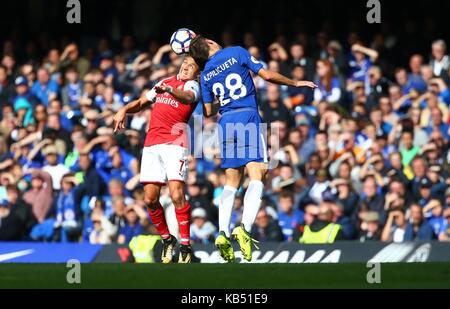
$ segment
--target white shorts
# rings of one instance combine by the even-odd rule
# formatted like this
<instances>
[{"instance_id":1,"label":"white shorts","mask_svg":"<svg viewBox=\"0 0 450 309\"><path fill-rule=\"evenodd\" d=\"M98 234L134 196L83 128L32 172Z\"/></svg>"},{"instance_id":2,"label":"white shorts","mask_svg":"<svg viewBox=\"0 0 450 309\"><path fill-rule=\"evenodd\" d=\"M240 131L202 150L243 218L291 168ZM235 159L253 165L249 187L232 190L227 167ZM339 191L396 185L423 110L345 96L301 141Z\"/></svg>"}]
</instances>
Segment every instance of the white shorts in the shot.
<instances>
[{"instance_id":1,"label":"white shorts","mask_svg":"<svg viewBox=\"0 0 450 309\"><path fill-rule=\"evenodd\" d=\"M175 145L166 145L162 144L144 148L142 156L141 165L140 182L143 184L155 184L164 185L171 181L176 181L185 182L187 178L188 164L188 157L189 153L187 148Z\"/></svg>"}]
</instances>

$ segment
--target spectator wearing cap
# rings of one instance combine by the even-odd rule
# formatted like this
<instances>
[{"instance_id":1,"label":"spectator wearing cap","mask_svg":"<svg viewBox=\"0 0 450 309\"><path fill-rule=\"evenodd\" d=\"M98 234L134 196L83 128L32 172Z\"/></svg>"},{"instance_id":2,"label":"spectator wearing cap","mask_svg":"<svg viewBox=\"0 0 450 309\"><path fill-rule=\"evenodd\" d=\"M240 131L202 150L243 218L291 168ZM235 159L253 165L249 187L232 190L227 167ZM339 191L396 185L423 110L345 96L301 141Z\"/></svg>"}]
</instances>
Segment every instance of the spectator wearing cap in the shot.
<instances>
[{"instance_id":1,"label":"spectator wearing cap","mask_svg":"<svg viewBox=\"0 0 450 309\"><path fill-rule=\"evenodd\" d=\"M422 207L416 204L412 204L410 208L410 219L408 224L406 228L404 240L407 241L417 241L415 240L429 241L433 239L433 230L426 220L424 218L423 214Z\"/></svg>"},{"instance_id":2,"label":"spectator wearing cap","mask_svg":"<svg viewBox=\"0 0 450 309\"><path fill-rule=\"evenodd\" d=\"M433 185L431 181L426 177L425 177L420 180L419 189L419 197L418 204L422 207L426 207L424 206L429 203L432 198L431 191L431 189Z\"/></svg>"},{"instance_id":3,"label":"spectator wearing cap","mask_svg":"<svg viewBox=\"0 0 450 309\"><path fill-rule=\"evenodd\" d=\"M207 213L205 209L201 207L197 207L191 212L192 222L190 230L191 236L191 240L196 243L210 243L214 241L214 237L217 230L215 226L211 222L207 220Z\"/></svg>"},{"instance_id":4,"label":"spectator wearing cap","mask_svg":"<svg viewBox=\"0 0 450 309\"><path fill-rule=\"evenodd\" d=\"M309 244L329 244L344 239L341 226L333 222L333 212L330 206L326 203L322 203L319 207L317 216L311 224L307 224L304 228L303 234L300 239L300 243Z\"/></svg>"},{"instance_id":5,"label":"spectator wearing cap","mask_svg":"<svg viewBox=\"0 0 450 309\"><path fill-rule=\"evenodd\" d=\"M59 85L54 80L50 79L50 75L47 69L43 68L38 69L37 76L37 81L33 85L31 89L31 93L38 98L40 102L47 106L50 101L57 98L60 92Z\"/></svg>"},{"instance_id":6,"label":"spectator wearing cap","mask_svg":"<svg viewBox=\"0 0 450 309\"><path fill-rule=\"evenodd\" d=\"M53 202L53 188L51 175L41 170L36 169L24 170L24 174L32 174L31 189L24 194L23 198L25 202L31 205L33 213L39 223L43 223L46 218L49 211Z\"/></svg>"},{"instance_id":7,"label":"spectator wearing cap","mask_svg":"<svg viewBox=\"0 0 450 309\"><path fill-rule=\"evenodd\" d=\"M18 76L15 80L14 82L16 95L13 100L13 104L15 105L18 99L25 99L32 105L34 105L38 101L36 97L30 92L30 89L28 81L26 77L24 76Z\"/></svg>"},{"instance_id":8,"label":"spectator wearing cap","mask_svg":"<svg viewBox=\"0 0 450 309\"><path fill-rule=\"evenodd\" d=\"M278 213L278 222L283 234L285 241L293 241L293 233L295 229L299 226L304 224L304 213L299 209L294 209L294 196L292 192L287 191L283 191L279 196L278 201L279 208Z\"/></svg>"},{"instance_id":9,"label":"spectator wearing cap","mask_svg":"<svg viewBox=\"0 0 450 309\"><path fill-rule=\"evenodd\" d=\"M389 242L400 243L404 241L405 233L408 222L407 223L405 214L403 210L393 210L389 212L387 220L382 232L381 241L385 242Z\"/></svg>"},{"instance_id":10,"label":"spectator wearing cap","mask_svg":"<svg viewBox=\"0 0 450 309\"><path fill-rule=\"evenodd\" d=\"M379 241L381 237L380 222L380 217L378 212L372 211L362 212L360 214L361 223L360 228L359 242L373 241Z\"/></svg>"},{"instance_id":11,"label":"spectator wearing cap","mask_svg":"<svg viewBox=\"0 0 450 309\"><path fill-rule=\"evenodd\" d=\"M51 175L54 190L59 191L61 188L61 180L65 174L69 173L69 169L63 164L58 162L60 160L58 159L59 155L56 147L53 143L44 148L42 152L45 157L46 163L41 169Z\"/></svg>"},{"instance_id":12,"label":"spectator wearing cap","mask_svg":"<svg viewBox=\"0 0 450 309\"><path fill-rule=\"evenodd\" d=\"M252 237L258 241L263 242L280 242L284 240L283 233L277 221L271 216L269 214L265 207L262 207L259 211L256 218L255 223L252 228L251 233Z\"/></svg>"}]
</instances>

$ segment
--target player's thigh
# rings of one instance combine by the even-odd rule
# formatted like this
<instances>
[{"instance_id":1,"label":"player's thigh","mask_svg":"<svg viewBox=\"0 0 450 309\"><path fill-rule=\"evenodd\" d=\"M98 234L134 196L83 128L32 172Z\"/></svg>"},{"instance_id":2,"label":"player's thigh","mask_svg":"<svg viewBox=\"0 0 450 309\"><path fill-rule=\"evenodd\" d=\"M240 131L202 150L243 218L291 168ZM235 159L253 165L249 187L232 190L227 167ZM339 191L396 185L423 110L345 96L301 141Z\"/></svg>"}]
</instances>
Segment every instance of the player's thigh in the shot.
<instances>
[{"instance_id":1,"label":"player's thigh","mask_svg":"<svg viewBox=\"0 0 450 309\"><path fill-rule=\"evenodd\" d=\"M188 157L189 153L188 149L180 146L174 145L164 145L163 150L164 150L161 156L164 166L166 172L167 178L169 182L180 182L185 183L187 178L188 166Z\"/></svg>"},{"instance_id":2,"label":"player's thigh","mask_svg":"<svg viewBox=\"0 0 450 309\"><path fill-rule=\"evenodd\" d=\"M241 168L229 168L225 169L226 183L226 185L233 187L237 189L240 187L244 172L244 167L239 167Z\"/></svg>"},{"instance_id":3,"label":"player's thigh","mask_svg":"<svg viewBox=\"0 0 450 309\"><path fill-rule=\"evenodd\" d=\"M262 162L249 162L246 166L248 175L251 181L252 180L258 180L263 181L265 178L267 174L268 168L268 163Z\"/></svg>"},{"instance_id":4,"label":"player's thigh","mask_svg":"<svg viewBox=\"0 0 450 309\"><path fill-rule=\"evenodd\" d=\"M160 185L164 185L167 181L167 177L163 162L161 156L160 152L161 152L159 145L149 147L144 147L141 162L140 181L143 185L150 184Z\"/></svg>"}]
</instances>

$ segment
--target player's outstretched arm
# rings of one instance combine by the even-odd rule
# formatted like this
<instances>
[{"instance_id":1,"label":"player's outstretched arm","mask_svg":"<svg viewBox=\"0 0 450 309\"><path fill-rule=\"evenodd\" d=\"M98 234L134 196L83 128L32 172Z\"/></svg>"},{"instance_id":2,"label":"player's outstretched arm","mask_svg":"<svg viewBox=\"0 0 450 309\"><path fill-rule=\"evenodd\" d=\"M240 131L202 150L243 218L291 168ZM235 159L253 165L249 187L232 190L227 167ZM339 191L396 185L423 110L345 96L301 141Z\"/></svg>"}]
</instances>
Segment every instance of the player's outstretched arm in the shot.
<instances>
[{"instance_id":1,"label":"player's outstretched arm","mask_svg":"<svg viewBox=\"0 0 450 309\"><path fill-rule=\"evenodd\" d=\"M172 96L183 104L191 104L196 102L196 97L193 91L176 89L163 83L163 84L155 86L155 89L157 93L164 93L166 92L172 95Z\"/></svg>"},{"instance_id":2,"label":"player's outstretched arm","mask_svg":"<svg viewBox=\"0 0 450 309\"><path fill-rule=\"evenodd\" d=\"M314 89L318 87L317 85L312 82L308 81L295 81L284 76L276 72L264 69L261 69L258 73L259 76L265 80L272 83L280 85L285 85L293 87L308 87Z\"/></svg>"},{"instance_id":3,"label":"player's outstretched arm","mask_svg":"<svg viewBox=\"0 0 450 309\"><path fill-rule=\"evenodd\" d=\"M125 125L126 115L129 114L134 114L139 112L151 103L146 96L143 96L143 97L131 102L119 110L114 117L114 125L115 123L114 133L115 133L123 129L125 129Z\"/></svg>"}]
</instances>

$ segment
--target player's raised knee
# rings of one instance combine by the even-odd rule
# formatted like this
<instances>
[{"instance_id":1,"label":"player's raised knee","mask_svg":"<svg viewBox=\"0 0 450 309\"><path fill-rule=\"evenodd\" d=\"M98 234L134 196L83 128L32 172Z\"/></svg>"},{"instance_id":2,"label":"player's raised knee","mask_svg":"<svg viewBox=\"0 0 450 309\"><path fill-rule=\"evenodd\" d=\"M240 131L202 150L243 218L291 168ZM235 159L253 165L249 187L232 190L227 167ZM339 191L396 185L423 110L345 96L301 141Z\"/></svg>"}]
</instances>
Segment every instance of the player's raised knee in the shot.
<instances>
[{"instance_id":1,"label":"player's raised knee","mask_svg":"<svg viewBox=\"0 0 450 309\"><path fill-rule=\"evenodd\" d=\"M147 207L151 209L154 209L159 208L160 203L159 200L159 195L151 193L150 194L146 193L148 194L145 194L144 201Z\"/></svg>"}]
</instances>

